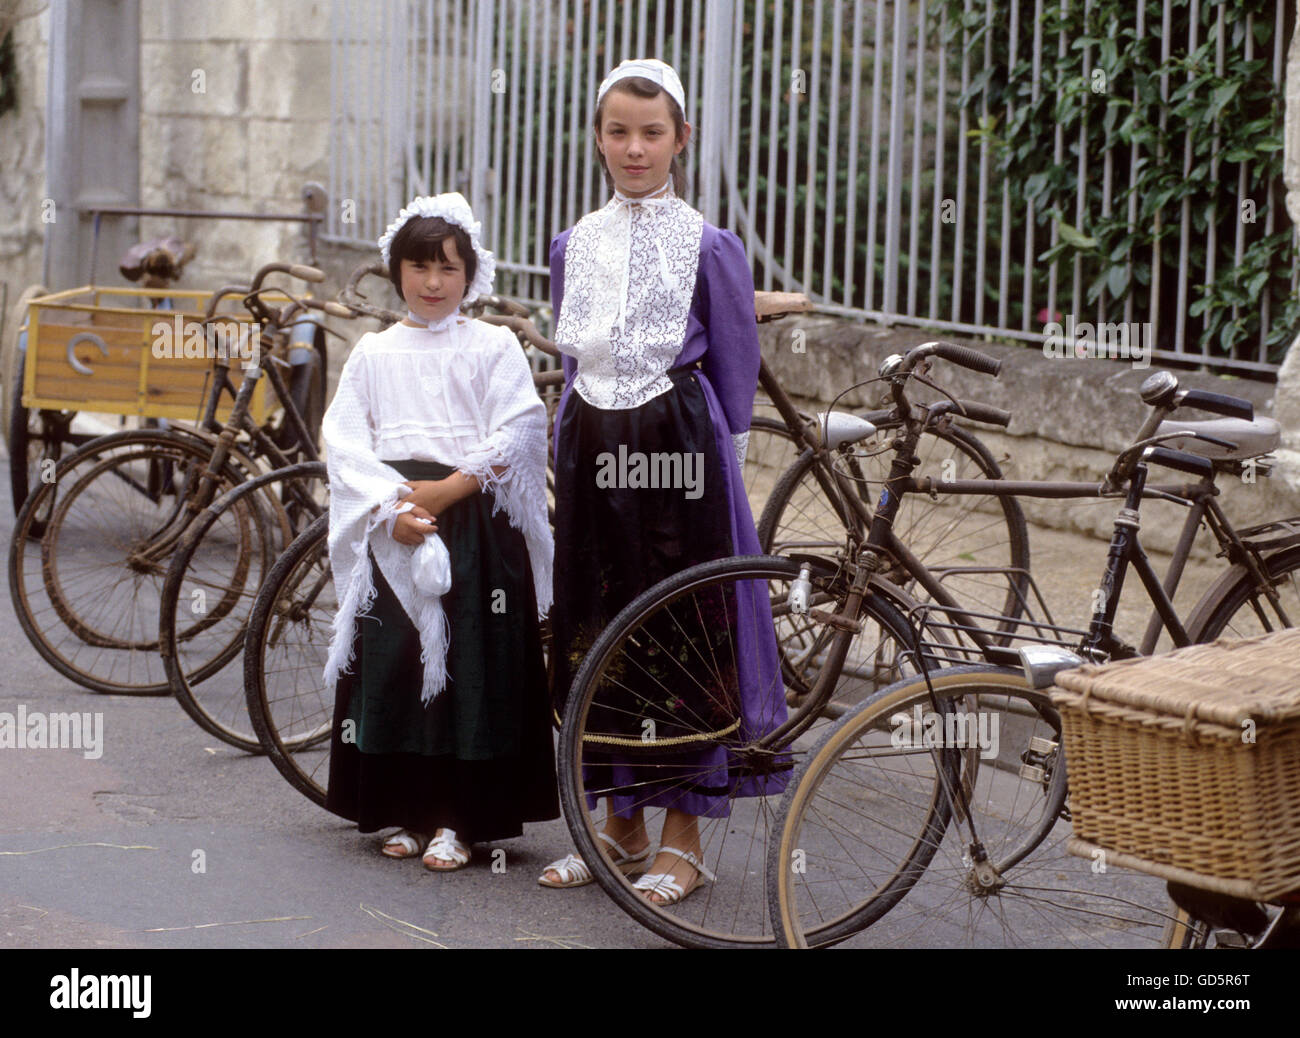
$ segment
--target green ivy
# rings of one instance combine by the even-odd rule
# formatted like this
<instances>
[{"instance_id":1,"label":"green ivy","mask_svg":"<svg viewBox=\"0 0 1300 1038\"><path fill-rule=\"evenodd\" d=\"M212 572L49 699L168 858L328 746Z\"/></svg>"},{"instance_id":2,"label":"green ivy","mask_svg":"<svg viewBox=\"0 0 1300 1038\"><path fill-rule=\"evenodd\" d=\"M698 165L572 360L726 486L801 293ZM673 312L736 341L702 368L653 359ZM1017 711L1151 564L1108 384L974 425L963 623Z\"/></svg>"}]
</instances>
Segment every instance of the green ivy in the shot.
<instances>
[{"instance_id":1,"label":"green ivy","mask_svg":"<svg viewBox=\"0 0 1300 1038\"><path fill-rule=\"evenodd\" d=\"M1113 315L1129 300L1144 318L1152 308L1153 265L1159 243L1160 287L1154 305L1160 319L1160 348L1198 347L1211 355L1256 357L1262 333L1268 361L1277 363L1300 329L1300 302L1290 288L1297 258L1295 234L1285 213L1282 174L1283 96L1272 77L1272 55L1277 33L1290 33L1290 25L1276 25L1274 0L1206 0L1200 5L1195 49L1188 46L1192 15L1187 0L1170 0L1170 31L1161 30L1163 6L1158 0L1095 0L1085 12L1084 4L1049 5L1041 27L1044 51L1036 80L1030 58L1034 25L1021 25L1014 66L1008 63L1011 41L1005 0L996 0L995 17L986 23L983 8L967 15L961 0L944 0L951 46L982 52L985 33L990 33L994 60L959 100L969 111L997 113L971 135L989 144L1014 197L1034 201L1040 241L1055 227L1058 243L1039 254L1034 279L1046 294L1047 264L1057 261L1063 280L1071 278L1075 259L1080 259L1089 305L1104 304ZM1180 239L1185 201L1189 219L1186 343L1174 344ZM1075 227L1081 130L1085 143L1083 220ZM1102 166L1106 152L1113 154L1110 215L1104 213ZM1225 30L1223 70L1216 70L1217 24L1222 14ZM1252 16L1254 55L1246 59L1247 16ZM1024 206L1012 211L1021 236L1027 229ZM1137 13L1144 5L1147 29L1141 38L1137 32ZM1058 127L1063 132L1063 158L1054 160ZM1246 203L1238 204L1238 181L1244 169ZM1169 41L1170 54L1161 60L1161 36ZM1056 56L1060 39L1068 44L1064 59Z\"/></svg>"}]
</instances>

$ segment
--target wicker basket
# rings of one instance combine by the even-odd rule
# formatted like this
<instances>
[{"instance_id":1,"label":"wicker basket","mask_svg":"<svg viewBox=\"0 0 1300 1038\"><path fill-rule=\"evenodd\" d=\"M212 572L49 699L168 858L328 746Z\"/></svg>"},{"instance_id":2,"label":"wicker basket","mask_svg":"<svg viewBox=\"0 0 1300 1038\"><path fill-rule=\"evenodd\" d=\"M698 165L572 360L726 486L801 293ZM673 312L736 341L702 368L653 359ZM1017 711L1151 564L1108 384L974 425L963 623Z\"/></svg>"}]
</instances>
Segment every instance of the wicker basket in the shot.
<instances>
[{"instance_id":1,"label":"wicker basket","mask_svg":"<svg viewBox=\"0 0 1300 1038\"><path fill-rule=\"evenodd\" d=\"M1300 888L1300 630L1285 630L1255 638L1188 647L1163 656L1082 667L1058 674L1051 695L1062 715L1074 836L1069 851L1088 857L1104 850L1106 862L1227 894L1264 902Z\"/></svg>"}]
</instances>

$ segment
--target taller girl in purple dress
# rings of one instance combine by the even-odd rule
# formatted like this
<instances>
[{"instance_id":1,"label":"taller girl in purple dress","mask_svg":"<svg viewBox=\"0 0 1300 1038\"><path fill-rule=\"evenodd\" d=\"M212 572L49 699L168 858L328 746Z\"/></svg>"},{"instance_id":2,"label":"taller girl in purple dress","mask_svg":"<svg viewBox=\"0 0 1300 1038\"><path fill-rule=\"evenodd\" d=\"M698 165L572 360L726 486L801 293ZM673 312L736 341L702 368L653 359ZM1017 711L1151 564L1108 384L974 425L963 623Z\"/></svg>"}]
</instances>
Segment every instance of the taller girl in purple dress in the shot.
<instances>
[{"instance_id":1,"label":"taller girl in purple dress","mask_svg":"<svg viewBox=\"0 0 1300 1038\"><path fill-rule=\"evenodd\" d=\"M678 196L685 183L677 159L690 138L681 83L671 66L649 59L623 62L600 84L593 130L614 199L553 240L550 256L557 345L565 354L566 385L556 422L556 594L552 616L555 696L564 697L587 649L617 612L640 592L689 565L730 555L759 553L758 541L740 475L760 363L751 271L738 237L712 225ZM611 797L601 836L615 865L629 874L649 866L638 886L654 904L675 903L711 877L702 861L698 816L727 816L731 797L756 793L738 776L729 787L727 752L714 742L685 759L685 765L716 780L685 792L679 782L654 789L620 774L617 756L606 768L607 789L622 784L640 787ZM782 698L748 693L741 681L737 722L749 736L762 734L785 719ZM656 454L674 456L682 474L677 486L661 487L619 477L629 471L627 460ZM547 867L538 882L551 887L579 886L592 880L587 864L573 854ZM775 636L748 647L769 688L776 670ZM659 851L652 862L643 809L666 808ZM763 793L779 790L779 780L769 778Z\"/></svg>"}]
</instances>

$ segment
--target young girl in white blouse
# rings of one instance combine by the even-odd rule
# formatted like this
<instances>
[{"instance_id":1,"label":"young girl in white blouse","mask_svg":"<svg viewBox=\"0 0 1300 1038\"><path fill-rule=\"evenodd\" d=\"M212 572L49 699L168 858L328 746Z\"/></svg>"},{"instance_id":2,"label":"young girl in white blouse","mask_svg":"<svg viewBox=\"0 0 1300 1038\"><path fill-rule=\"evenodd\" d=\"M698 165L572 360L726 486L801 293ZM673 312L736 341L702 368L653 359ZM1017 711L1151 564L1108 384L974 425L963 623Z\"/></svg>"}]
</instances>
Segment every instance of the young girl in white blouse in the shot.
<instances>
[{"instance_id":1,"label":"young girl in white blouse","mask_svg":"<svg viewBox=\"0 0 1300 1038\"><path fill-rule=\"evenodd\" d=\"M491 289L495 259L479 244L479 225L461 194L416 198L398 216L378 243L392 281L408 306L407 320L359 339L345 365L323 425L331 491L329 549L339 604L325 680L338 683L326 808L357 823L360 832L399 827L381 846L394 859L421 856L427 869L456 870L470 861L469 844L519 836L523 823L558 818L546 680L538 620L550 607L553 545L545 508L546 417L523 352L509 330L465 318L458 309Z\"/></svg>"}]
</instances>

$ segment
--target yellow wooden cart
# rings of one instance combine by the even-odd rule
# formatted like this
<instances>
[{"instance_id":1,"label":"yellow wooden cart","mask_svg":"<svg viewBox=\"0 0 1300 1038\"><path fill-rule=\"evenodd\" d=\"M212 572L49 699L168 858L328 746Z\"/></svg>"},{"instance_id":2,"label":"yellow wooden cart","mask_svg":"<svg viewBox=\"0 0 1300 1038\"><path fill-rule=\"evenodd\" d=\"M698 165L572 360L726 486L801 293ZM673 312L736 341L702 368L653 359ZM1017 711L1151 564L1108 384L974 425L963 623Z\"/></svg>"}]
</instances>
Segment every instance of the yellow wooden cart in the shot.
<instances>
[{"instance_id":1,"label":"yellow wooden cart","mask_svg":"<svg viewBox=\"0 0 1300 1038\"><path fill-rule=\"evenodd\" d=\"M261 348L261 332L236 295L222 300L212 321L206 327L202 319L213 293L171 288L104 287L90 285L50 294L25 294L19 305L17 335L9 354L9 422L6 430L11 460L11 491L16 514L37 479L50 478L59 456L91 439L135 421L146 424L159 420L199 422L209 394L214 361L227 357L235 389L241 384L244 365L255 361ZM323 355L307 366L296 366L290 386L303 414L322 411L324 383ZM257 385L250 402L250 414L259 425L267 425L280 406L264 380ZM290 349L311 349L318 328L305 321L303 335L294 335ZM230 414L233 398L226 396L220 401L214 417L221 422ZM289 297L267 292L262 297L270 303L286 303ZM79 414L89 417L76 432L71 425Z\"/></svg>"}]
</instances>

